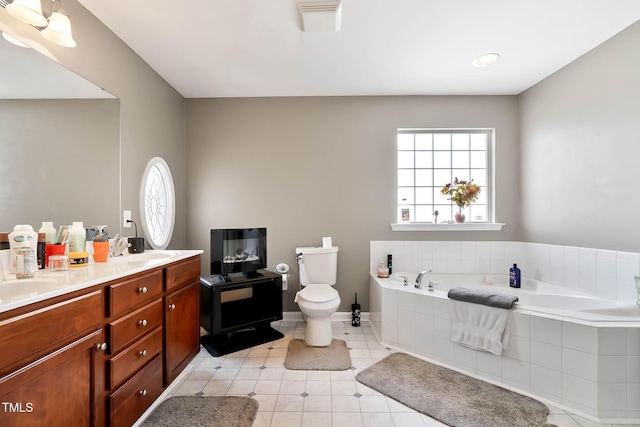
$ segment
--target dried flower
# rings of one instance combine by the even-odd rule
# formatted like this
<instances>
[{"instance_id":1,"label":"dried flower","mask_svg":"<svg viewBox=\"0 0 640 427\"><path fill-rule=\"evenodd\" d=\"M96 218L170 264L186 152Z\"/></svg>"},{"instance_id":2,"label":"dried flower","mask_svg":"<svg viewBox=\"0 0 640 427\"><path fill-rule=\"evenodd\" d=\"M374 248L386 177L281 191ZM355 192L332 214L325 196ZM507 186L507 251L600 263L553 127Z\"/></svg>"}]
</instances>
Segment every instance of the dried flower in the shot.
<instances>
[{"instance_id":1,"label":"dried flower","mask_svg":"<svg viewBox=\"0 0 640 427\"><path fill-rule=\"evenodd\" d=\"M460 180L456 177L453 184L449 183L444 186L441 190L441 194L449 196L449 200L453 201L460 209L470 206L472 202L476 201L481 190L480 186L474 183L473 184L473 179L470 181Z\"/></svg>"}]
</instances>

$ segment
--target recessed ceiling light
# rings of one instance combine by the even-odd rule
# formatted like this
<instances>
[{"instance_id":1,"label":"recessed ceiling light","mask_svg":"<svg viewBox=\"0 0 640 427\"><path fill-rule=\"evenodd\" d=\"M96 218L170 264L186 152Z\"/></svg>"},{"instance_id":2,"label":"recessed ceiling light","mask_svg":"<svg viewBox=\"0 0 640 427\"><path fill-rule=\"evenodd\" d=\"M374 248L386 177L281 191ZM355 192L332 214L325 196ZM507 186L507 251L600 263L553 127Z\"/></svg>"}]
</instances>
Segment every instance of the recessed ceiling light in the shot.
<instances>
[{"instance_id":1,"label":"recessed ceiling light","mask_svg":"<svg viewBox=\"0 0 640 427\"><path fill-rule=\"evenodd\" d=\"M480 56L475 59L472 63L474 66L479 67L484 67L489 65L497 61L500 57L500 55L496 53L489 53Z\"/></svg>"}]
</instances>

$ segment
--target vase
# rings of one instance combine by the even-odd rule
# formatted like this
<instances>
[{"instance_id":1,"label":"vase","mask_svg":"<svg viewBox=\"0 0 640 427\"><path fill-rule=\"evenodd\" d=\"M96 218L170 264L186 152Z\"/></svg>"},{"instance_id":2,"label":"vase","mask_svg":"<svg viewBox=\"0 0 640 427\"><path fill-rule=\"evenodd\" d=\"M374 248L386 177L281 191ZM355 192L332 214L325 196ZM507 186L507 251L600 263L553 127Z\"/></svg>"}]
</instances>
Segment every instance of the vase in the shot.
<instances>
[{"instance_id":1,"label":"vase","mask_svg":"<svg viewBox=\"0 0 640 427\"><path fill-rule=\"evenodd\" d=\"M464 214L462 213L462 209L459 209L461 210L457 213L455 213L454 218L456 223L464 223L466 218Z\"/></svg>"}]
</instances>

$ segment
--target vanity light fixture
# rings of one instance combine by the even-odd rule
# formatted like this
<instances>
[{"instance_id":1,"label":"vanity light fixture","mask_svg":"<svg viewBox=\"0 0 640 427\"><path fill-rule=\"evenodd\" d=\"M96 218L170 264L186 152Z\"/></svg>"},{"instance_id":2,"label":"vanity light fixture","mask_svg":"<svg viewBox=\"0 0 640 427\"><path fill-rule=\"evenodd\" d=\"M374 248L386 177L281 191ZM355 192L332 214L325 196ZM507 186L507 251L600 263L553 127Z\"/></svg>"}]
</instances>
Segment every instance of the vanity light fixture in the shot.
<instances>
[{"instance_id":1,"label":"vanity light fixture","mask_svg":"<svg viewBox=\"0 0 640 427\"><path fill-rule=\"evenodd\" d=\"M497 61L500 57L500 55L496 53L487 53L476 58L472 63L474 66L479 67L485 67Z\"/></svg>"},{"instance_id":2,"label":"vanity light fixture","mask_svg":"<svg viewBox=\"0 0 640 427\"><path fill-rule=\"evenodd\" d=\"M17 46L25 48L29 48L31 47L27 45L22 42L9 34L2 31L2 35L5 40Z\"/></svg>"},{"instance_id":3,"label":"vanity light fixture","mask_svg":"<svg viewBox=\"0 0 640 427\"><path fill-rule=\"evenodd\" d=\"M49 6L49 15L47 19L43 14L39 0L15 0L11 3L6 5L6 9L8 13L21 21L29 24L39 29L43 37L52 42L65 47L74 47L77 45L72 36L71 29L71 25L68 13L63 8L64 6L62 0L51 0ZM59 6L54 12L54 4L59 2Z\"/></svg>"},{"instance_id":4,"label":"vanity light fixture","mask_svg":"<svg viewBox=\"0 0 640 427\"><path fill-rule=\"evenodd\" d=\"M40 32L46 39L52 42L65 47L74 47L77 45L71 34L71 25L68 13L61 7L54 11L53 8L54 3L58 1L62 4L62 0L52 0L50 4L50 15L48 19L49 22L47 27Z\"/></svg>"},{"instance_id":5,"label":"vanity light fixture","mask_svg":"<svg viewBox=\"0 0 640 427\"><path fill-rule=\"evenodd\" d=\"M21 21L36 27L45 27L47 24L47 19L43 16L40 0L12 0L14 1L6 6L6 11L12 16Z\"/></svg>"}]
</instances>

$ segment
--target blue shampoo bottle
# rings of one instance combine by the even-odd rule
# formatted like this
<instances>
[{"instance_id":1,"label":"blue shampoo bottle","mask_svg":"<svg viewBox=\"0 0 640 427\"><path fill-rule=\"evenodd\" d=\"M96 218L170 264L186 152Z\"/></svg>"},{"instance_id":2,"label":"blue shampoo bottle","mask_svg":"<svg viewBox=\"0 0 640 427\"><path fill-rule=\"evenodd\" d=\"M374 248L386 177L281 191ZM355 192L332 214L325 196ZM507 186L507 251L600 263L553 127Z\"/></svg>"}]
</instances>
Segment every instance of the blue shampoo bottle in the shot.
<instances>
[{"instance_id":1,"label":"blue shampoo bottle","mask_svg":"<svg viewBox=\"0 0 640 427\"><path fill-rule=\"evenodd\" d=\"M521 286L521 272L519 268L518 269L517 264L514 263L512 268L510 269L509 282L510 287L516 288L520 288Z\"/></svg>"}]
</instances>

